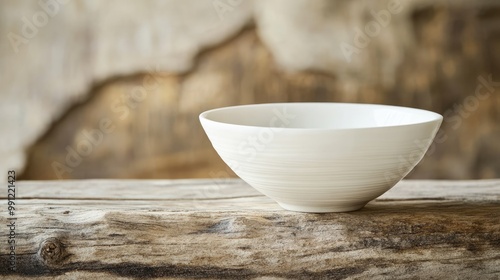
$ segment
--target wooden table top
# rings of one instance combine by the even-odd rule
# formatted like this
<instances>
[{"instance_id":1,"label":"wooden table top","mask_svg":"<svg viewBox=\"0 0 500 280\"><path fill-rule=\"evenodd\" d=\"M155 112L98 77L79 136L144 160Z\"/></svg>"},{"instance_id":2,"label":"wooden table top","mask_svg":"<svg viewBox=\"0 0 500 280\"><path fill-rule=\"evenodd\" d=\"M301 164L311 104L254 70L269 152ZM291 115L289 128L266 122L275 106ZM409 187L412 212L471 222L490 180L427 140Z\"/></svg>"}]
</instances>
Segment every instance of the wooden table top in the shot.
<instances>
[{"instance_id":1,"label":"wooden table top","mask_svg":"<svg viewBox=\"0 0 500 280\"><path fill-rule=\"evenodd\" d=\"M89 180L67 181L21 181L16 183L16 215L8 216L7 208L7 191L1 193L2 202L0 240L0 278L21 279L37 276L43 279L94 279L98 277L127 279L146 278L283 279L431 279L500 279L500 180L452 181L402 181L391 190L359 211L346 213L308 214L287 211L240 180ZM9 271L9 224L15 221L15 241L16 271Z\"/></svg>"}]
</instances>

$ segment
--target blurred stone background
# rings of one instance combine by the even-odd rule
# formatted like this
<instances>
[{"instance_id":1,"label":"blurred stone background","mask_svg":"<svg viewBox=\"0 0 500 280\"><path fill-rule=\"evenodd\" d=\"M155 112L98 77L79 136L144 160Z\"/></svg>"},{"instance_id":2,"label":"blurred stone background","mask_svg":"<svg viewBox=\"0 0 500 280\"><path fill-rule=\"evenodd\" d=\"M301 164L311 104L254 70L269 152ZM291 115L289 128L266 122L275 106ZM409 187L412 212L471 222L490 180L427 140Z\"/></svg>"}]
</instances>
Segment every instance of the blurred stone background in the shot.
<instances>
[{"instance_id":1,"label":"blurred stone background","mask_svg":"<svg viewBox=\"0 0 500 280\"><path fill-rule=\"evenodd\" d=\"M423 108L441 113L445 118L440 132L423 161L408 177L436 179L500 178L500 1L360 0L208 0L204 1L188 0L107 1L89 0L6 0L0 2L0 118L0 175L5 177L8 169L16 169L23 179L102 178L156 178L225 177L233 175L212 149L198 122L198 114L205 110L223 106L254 103L312 101L379 103Z\"/></svg>"}]
</instances>

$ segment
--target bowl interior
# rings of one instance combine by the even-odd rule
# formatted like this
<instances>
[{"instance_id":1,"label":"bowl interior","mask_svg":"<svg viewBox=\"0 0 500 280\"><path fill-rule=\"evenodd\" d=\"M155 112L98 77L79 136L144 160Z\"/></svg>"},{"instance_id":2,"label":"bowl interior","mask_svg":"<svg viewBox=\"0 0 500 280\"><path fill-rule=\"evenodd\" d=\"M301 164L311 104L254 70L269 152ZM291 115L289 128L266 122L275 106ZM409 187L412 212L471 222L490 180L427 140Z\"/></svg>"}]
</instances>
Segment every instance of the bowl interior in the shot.
<instances>
[{"instance_id":1,"label":"bowl interior","mask_svg":"<svg viewBox=\"0 0 500 280\"><path fill-rule=\"evenodd\" d=\"M265 127L282 127L302 129L344 129L378 127L409 125L413 124L436 121L442 118L439 114L424 110L411 108L385 105L338 103L273 103L269 104L258 104L228 107L207 111L200 116L210 121L235 125Z\"/></svg>"}]
</instances>

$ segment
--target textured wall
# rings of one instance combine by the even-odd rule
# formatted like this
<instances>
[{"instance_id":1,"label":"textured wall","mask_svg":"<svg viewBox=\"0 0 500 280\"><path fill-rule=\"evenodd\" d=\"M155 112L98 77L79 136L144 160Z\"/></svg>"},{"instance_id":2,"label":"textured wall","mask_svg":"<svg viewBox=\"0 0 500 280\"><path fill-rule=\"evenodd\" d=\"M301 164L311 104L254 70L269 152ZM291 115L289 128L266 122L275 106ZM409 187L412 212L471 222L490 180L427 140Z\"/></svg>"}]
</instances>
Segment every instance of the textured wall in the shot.
<instances>
[{"instance_id":1,"label":"textured wall","mask_svg":"<svg viewBox=\"0 0 500 280\"><path fill-rule=\"evenodd\" d=\"M0 78L5 90L0 97L13 105L2 111L2 131L14 131L18 141L6 141L2 151L10 161L2 161L2 168L26 166L24 178L144 177L218 177L230 174L210 147L198 123L197 115L205 109L236 104L287 101L334 101L396 104L434 110L445 115L442 131L425 159L410 176L417 178L487 178L500 176L500 99L499 94L500 80L500 6L494 1L254 1L220 1L197 5L191 2L155 1L135 2L125 5L72 1L60 6L60 11L26 44L21 45L16 55L8 41L0 41L1 69L8 74ZM2 33L22 31L22 15L36 12L38 2L3 2ZM85 150L89 133L94 135L94 143ZM27 148L27 163L21 161ZM79 149L86 155L73 155Z\"/></svg>"},{"instance_id":2,"label":"textured wall","mask_svg":"<svg viewBox=\"0 0 500 280\"><path fill-rule=\"evenodd\" d=\"M86 99L94 85L120 77L148 71L166 71L181 73L188 71L195 63L194 58L202 49L222 42L236 33L250 20L251 8L247 3L242 1L234 4L229 11L222 12L209 1L183 0L181 4L174 0L159 1L155 0L138 1L58 0L8 0L0 2L0 70L1 99L0 108L0 134L9 136L0 140L0 176L4 177L8 168L22 169L25 164L25 150L32 144L71 106Z\"/></svg>"}]
</instances>

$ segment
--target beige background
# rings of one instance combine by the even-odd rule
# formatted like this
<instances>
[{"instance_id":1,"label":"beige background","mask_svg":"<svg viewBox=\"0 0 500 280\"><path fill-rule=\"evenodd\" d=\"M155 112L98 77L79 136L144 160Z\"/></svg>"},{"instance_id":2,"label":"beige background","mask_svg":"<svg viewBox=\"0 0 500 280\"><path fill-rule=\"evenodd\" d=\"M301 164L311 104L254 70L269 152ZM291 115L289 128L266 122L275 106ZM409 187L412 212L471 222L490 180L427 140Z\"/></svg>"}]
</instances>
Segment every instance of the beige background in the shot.
<instances>
[{"instance_id":1,"label":"beige background","mask_svg":"<svg viewBox=\"0 0 500 280\"><path fill-rule=\"evenodd\" d=\"M25 179L87 178L154 178L223 177L232 175L211 148L197 120L197 115L207 109L228 105L269 102L311 101L357 102L392 104L433 110L446 116L441 132L421 164L409 176L413 178L491 178L500 176L500 4L496 1L348 1L344 0L200 1L10 1L0 1L0 86L0 118L0 158L1 177L12 167ZM346 49L355 51L346 57Z\"/></svg>"}]
</instances>

